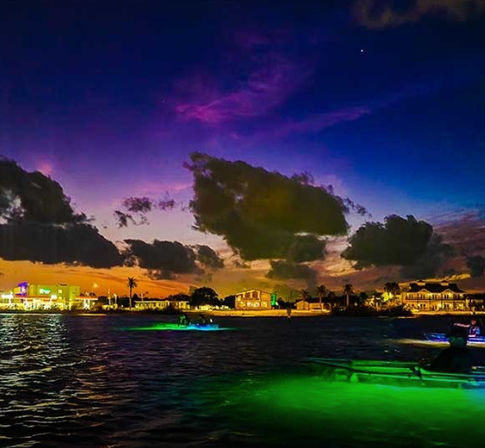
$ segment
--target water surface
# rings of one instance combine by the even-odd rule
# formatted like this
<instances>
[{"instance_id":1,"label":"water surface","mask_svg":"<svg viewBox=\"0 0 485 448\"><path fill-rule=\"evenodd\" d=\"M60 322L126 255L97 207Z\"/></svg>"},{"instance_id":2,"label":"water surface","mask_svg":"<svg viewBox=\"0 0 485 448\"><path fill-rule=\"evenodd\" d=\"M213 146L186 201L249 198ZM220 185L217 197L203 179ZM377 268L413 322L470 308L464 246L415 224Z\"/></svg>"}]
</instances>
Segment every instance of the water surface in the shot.
<instances>
[{"instance_id":1,"label":"water surface","mask_svg":"<svg viewBox=\"0 0 485 448\"><path fill-rule=\"evenodd\" d=\"M418 338L424 330L445 331L450 323L448 318L385 319L381 318L273 318L219 319L220 325L238 330L217 332L123 331L128 327L145 327L169 320L156 316L89 316L6 314L0 316L0 446L39 446L116 447L177 446L204 447L282 445L345 447L356 446L468 446L484 439L485 397L483 391L437 390L354 384L325 383L306 369L302 359L311 356L398 360L408 361L436 355L441 348L398 343L399 339ZM472 349L478 364L485 364L485 349Z\"/></svg>"}]
</instances>

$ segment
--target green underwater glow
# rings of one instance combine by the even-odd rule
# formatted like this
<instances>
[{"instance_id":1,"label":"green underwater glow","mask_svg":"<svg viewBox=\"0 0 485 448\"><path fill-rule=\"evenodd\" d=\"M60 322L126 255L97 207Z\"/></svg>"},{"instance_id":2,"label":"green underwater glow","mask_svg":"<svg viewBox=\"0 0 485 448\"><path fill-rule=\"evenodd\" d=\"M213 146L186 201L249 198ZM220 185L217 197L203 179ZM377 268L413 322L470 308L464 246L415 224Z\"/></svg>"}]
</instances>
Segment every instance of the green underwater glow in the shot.
<instances>
[{"instance_id":1,"label":"green underwater glow","mask_svg":"<svg viewBox=\"0 0 485 448\"><path fill-rule=\"evenodd\" d=\"M449 346L449 341L434 341L422 339L413 339L405 338L403 339L398 339L397 342L401 344L413 345L418 346L424 346L445 348ZM468 340L468 347L485 348L485 342L477 342Z\"/></svg>"},{"instance_id":2,"label":"green underwater glow","mask_svg":"<svg viewBox=\"0 0 485 448\"><path fill-rule=\"evenodd\" d=\"M266 443L281 443L283 433L287 444L297 443L301 446L312 446L319 443L323 446L384 446L388 447L415 446L425 447L474 445L485 436L485 428L482 422L485 417L485 392L481 390L470 390L442 388L404 387L363 383L336 382L324 381L321 377L305 375L288 375L273 377L242 379L230 382L224 381L216 385L220 401L214 404L213 411L221 418L226 418L232 430L247 431L254 437L263 437Z\"/></svg>"},{"instance_id":3,"label":"green underwater glow","mask_svg":"<svg viewBox=\"0 0 485 448\"><path fill-rule=\"evenodd\" d=\"M233 328L227 327L206 327L194 325L182 326L177 324L171 323L158 323L148 326L128 327L124 330L133 331L206 331L222 331L233 330Z\"/></svg>"}]
</instances>

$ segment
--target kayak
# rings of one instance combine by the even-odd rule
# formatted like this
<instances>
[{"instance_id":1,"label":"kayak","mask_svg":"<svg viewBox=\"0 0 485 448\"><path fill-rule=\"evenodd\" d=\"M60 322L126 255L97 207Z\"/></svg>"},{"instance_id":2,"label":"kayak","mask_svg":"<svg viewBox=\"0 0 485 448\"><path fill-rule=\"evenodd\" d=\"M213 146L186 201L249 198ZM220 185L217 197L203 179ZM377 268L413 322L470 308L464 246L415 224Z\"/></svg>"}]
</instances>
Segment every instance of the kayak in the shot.
<instances>
[{"instance_id":1,"label":"kayak","mask_svg":"<svg viewBox=\"0 0 485 448\"><path fill-rule=\"evenodd\" d=\"M424 333L426 340L434 342L448 342L449 338L446 333ZM481 336L480 335L476 336L469 336L467 340L468 345L469 344L484 344L485 342L485 336Z\"/></svg>"},{"instance_id":2,"label":"kayak","mask_svg":"<svg viewBox=\"0 0 485 448\"><path fill-rule=\"evenodd\" d=\"M125 329L132 331L218 331L229 330L230 328L225 327L221 327L215 323L205 324L193 323L186 325L180 325L172 323L158 323L147 326L135 327L130 327Z\"/></svg>"},{"instance_id":3,"label":"kayak","mask_svg":"<svg viewBox=\"0 0 485 448\"><path fill-rule=\"evenodd\" d=\"M468 389L485 388L485 367L474 367L472 373L468 374L443 373L430 371L414 362L359 360L352 360L328 358L309 358L307 361L317 366L325 379L335 381L358 382L364 382L391 385L418 387L464 388Z\"/></svg>"},{"instance_id":4,"label":"kayak","mask_svg":"<svg viewBox=\"0 0 485 448\"><path fill-rule=\"evenodd\" d=\"M219 329L219 325L215 323L201 324L203 323L191 323L185 326L187 329L200 330L214 330Z\"/></svg>"}]
</instances>

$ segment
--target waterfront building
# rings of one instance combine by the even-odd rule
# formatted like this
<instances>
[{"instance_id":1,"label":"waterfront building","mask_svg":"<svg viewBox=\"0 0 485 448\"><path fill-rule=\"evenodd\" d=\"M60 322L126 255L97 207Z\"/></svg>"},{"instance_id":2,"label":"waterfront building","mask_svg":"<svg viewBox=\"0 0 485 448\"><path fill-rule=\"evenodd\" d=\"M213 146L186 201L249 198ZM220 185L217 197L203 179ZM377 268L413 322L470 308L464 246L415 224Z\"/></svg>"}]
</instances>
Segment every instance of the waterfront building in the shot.
<instances>
[{"instance_id":1,"label":"waterfront building","mask_svg":"<svg viewBox=\"0 0 485 448\"><path fill-rule=\"evenodd\" d=\"M15 301L16 303L15 297L13 291L9 290L3 290L5 291L0 291L0 307L3 308L15 308Z\"/></svg>"},{"instance_id":2,"label":"waterfront building","mask_svg":"<svg viewBox=\"0 0 485 448\"><path fill-rule=\"evenodd\" d=\"M239 310L268 310L275 306L277 302L276 294L267 292L260 290L249 290L235 294L235 308Z\"/></svg>"},{"instance_id":3,"label":"waterfront building","mask_svg":"<svg viewBox=\"0 0 485 448\"><path fill-rule=\"evenodd\" d=\"M41 310L56 309L60 310L83 309L89 310L98 298L88 294L84 295L81 294L80 286L63 284L31 284L27 282L21 282L13 291L13 296L11 308L30 310Z\"/></svg>"},{"instance_id":4,"label":"waterfront building","mask_svg":"<svg viewBox=\"0 0 485 448\"><path fill-rule=\"evenodd\" d=\"M324 303L320 303L320 299L318 298L307 298L305 299L301 299L296 301L295 305L297 310L306 311L317 311L319 312L324 310Z\"/></svg>"},{"instance_id":5,"label":"waterfront building","mask_svg":"<svg viewBox=\"0 0 485 448\"><path fill-rule=\"evenodd\" d=\"M135 301L135 310L139 311L148 310L162 310L170 308L181 311L190 309L189 301L181 300L159 299L145 299Z\"/></svg>"},{"instance_id":6,"label":"waterfront building","mask_svg":"<svg viewBox=\"0 0 485 448\"><path fill-rule=\"evenodd\" d=\"M420 281L410 283L408 290L402 293L402 301L404 305L412 310L421 311L458 311L465 310L469 307L465 295L465 291L461 290L456 283L450 283L447 281L429 282Z\"/></svg>"}]
</instances>

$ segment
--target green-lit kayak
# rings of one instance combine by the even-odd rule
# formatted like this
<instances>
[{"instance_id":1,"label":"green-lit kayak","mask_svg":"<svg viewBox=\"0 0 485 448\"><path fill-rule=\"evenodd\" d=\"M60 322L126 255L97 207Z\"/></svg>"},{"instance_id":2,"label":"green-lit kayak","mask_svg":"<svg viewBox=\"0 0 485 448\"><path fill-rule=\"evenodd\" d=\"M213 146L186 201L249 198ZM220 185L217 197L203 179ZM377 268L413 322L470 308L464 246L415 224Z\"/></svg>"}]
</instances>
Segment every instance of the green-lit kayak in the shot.
<instances>
[{"instance_id":1,"label":"green-lit kayak","mask_svg":"<svg viewBox=\"0 0 485 448\"><path fill-rule=\"evenodd\" d=\"M329 380L357 382L368 382L393 385L406 386L473 388L485 388L485 367L474 367L472 374L461 374L434 372L426 369L413 362L358 360L351 360L328 358L309 358L308 361L317 367L323 377Z\"/></svg>"},{"instance_id":2,"label":"green-lit kayak","mask_svg":"<svg viewBox=\"0 0 485 448\"><path fill-rule=\"evenodd\" d=\"M222 331L229 330L232 328L224 327L220 327L218 324L212 323L205 324L193 323L186 325L181 325L172 323L160 322L162 323L157 323L146 326L130 327L123 329L131 331Z\"/></svg>"}]
</instances>

